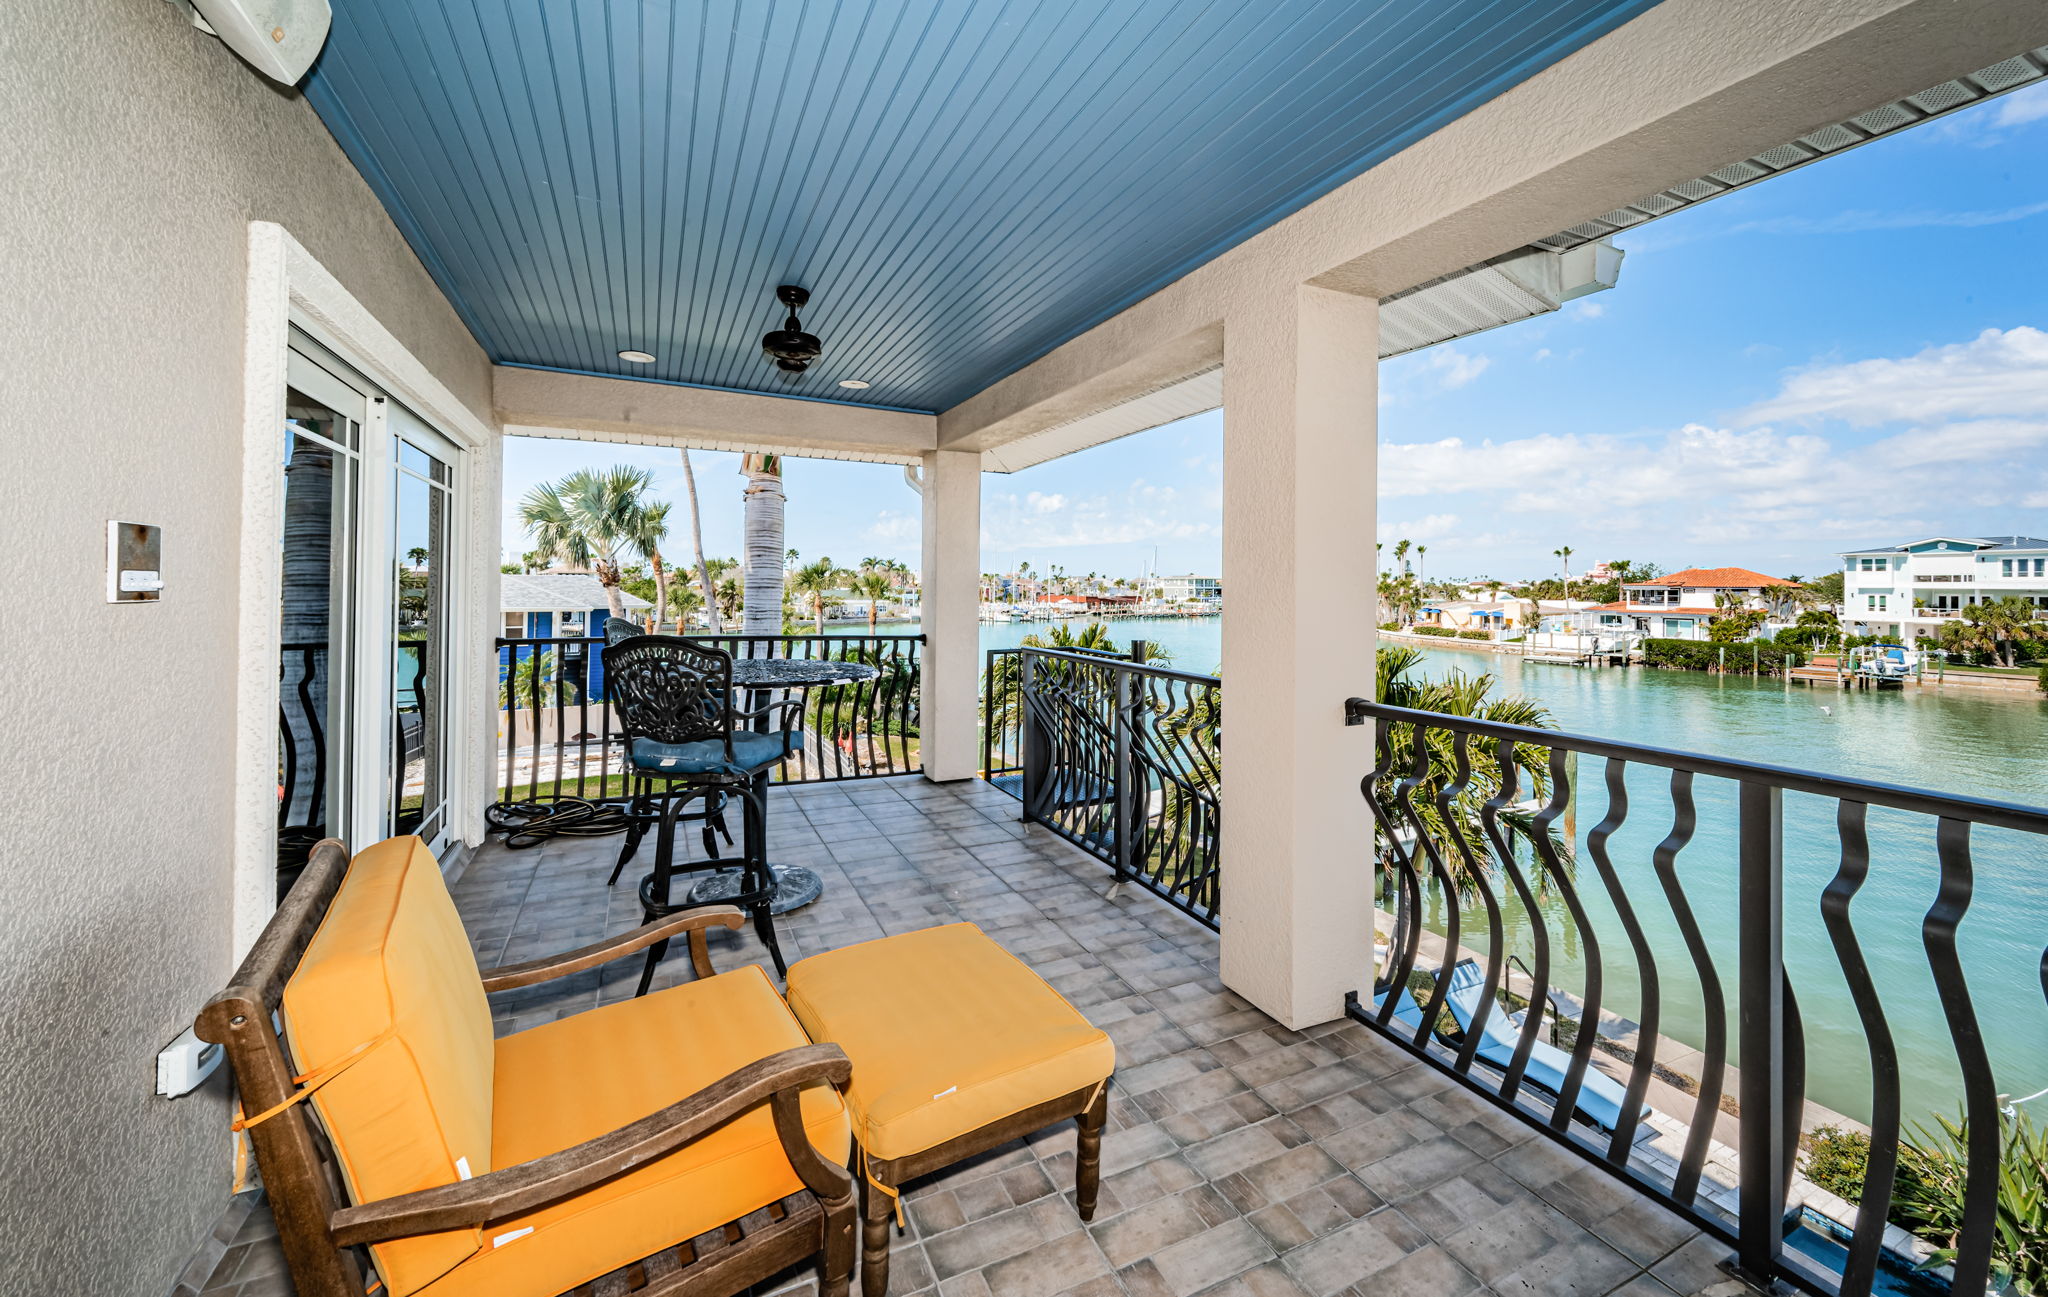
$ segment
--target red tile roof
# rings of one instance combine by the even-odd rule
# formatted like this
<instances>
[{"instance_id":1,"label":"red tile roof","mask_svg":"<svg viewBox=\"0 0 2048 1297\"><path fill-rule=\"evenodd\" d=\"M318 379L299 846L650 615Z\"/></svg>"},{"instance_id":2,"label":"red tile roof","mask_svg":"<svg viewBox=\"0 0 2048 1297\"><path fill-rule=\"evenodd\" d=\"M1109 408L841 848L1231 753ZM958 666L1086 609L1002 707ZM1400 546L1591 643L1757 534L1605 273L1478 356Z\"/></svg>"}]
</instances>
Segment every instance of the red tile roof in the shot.
<instances>
[{"instance_id":1,"label":"red tile roof","mask_svg":"<svg viewBox=\"0 0 2048 1297\"><path fill-rule=\"evenodd\" d=\"M1645 581L1633 581L1624 584L1630 586L1656 586L1698 588L1744 588L1791 587L1800 583L1736 567L1724 567L1709 569L1689 569Z\"/></svg>"}]
</instances>

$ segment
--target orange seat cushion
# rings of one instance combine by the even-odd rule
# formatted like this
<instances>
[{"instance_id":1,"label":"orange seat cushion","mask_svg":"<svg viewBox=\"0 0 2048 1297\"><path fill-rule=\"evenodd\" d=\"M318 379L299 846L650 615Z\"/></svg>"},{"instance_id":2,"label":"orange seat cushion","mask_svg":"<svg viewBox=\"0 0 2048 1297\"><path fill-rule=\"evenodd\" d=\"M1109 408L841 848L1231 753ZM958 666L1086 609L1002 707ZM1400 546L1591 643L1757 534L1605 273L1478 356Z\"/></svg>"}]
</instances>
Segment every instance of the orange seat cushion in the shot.
<instances>
[{"instance_id":1,"label":"orange seat cushion","mask_svg":"<svg viewBox=\"0 0 2048 1297\"><path fill-rule=\"evenodd\" d=\"M461 1179L461 1165L477 1176L492 1169L492 1019L469 941L432 853L417 836L389 839L358 853L282 996L282 1016L295 1065L302 1073L341 1067L310 1099L327 1131L353 1202L366 1202L447 1184ZM394 1294L411 1293L478 1251L479 1230L458 1229L373 1246L377 1267Z\"/></svg>"},{"instance_id":2,"label":"orange seat cushion","mask_svg":"<svg viewBox=\"0 0 2048 1297\"><path fill-rule=\"evenodd\" d=\"M970 923L961 922L846 947L801 960L787 971L787 1002L814 1040L839 1044L853 1063L847 1098L857 1139L872 1158L892 1159L918 1153L1046 1101L1101 1083L1114 1070L1114 1044L1039 976Z\"/></svg>"},{"instance_id":3,"label":"orange seat cushion","mask_svg":"<svg viewBox=\"0 0 2048 1297\"><path fill-rule=\"evenodd\" d=\"M496 1041L492 1165L504 1168L557 1152L627 1125L765 1057L811 1043L759 966L748 967L566 1017ZM481 1250L424 1290L429 1297L520 1297L556 1294L729 1222L803 1189L777 1137L765 1103L681 1149L563 1202L486 1226ZM812 1143L830 1160L845 1163L851 1148L844 1102L828 1084L803 1093L800 1108Z\"/></svg>"}]
</instances>

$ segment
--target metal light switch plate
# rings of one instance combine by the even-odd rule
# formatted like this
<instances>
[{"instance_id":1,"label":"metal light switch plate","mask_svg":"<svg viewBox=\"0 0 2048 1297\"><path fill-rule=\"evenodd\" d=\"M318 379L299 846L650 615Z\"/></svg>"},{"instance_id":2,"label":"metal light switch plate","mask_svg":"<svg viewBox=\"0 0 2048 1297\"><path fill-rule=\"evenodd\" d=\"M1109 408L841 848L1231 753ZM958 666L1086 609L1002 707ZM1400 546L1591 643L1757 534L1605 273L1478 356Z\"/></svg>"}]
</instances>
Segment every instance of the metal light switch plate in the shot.
<instances>
[{"instance_id":1,"label":"metal light switch plate","mask_svg":"<svg viewBox=\"0 0 2048 1297\"><path fill-rule=\"evenodd\" d=\"M161 528L153 525L111 520L108 524L108 579L107 598L110 603L149 602L160 600L163 586L161 558Z\"/></svg>"}]
</instances>

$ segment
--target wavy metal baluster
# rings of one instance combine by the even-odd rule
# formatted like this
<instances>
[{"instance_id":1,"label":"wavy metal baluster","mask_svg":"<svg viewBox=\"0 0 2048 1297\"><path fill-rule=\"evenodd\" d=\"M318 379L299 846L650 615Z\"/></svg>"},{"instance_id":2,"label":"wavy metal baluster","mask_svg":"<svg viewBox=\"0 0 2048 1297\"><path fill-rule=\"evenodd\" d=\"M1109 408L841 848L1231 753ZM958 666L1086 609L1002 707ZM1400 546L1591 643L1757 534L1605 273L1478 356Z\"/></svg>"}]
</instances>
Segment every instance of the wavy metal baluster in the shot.
<instances>
[{"instance_id":1,"label":"wavy metal baluster","mask_svg":"<svg viewBox=\"0 0 2048 1297\"><path fill-rule=\"evenodd\" d=\"M1473 770L1469 752L1470 735L1459 730L1454 737L1454 779L1440 789L1436 799L1439 815L1463 866L1465 876L1479 890L1485 909L1489 941L1481 996L1467 1028L1454 1065L1460 1073L1470 1071L1491 1015L1497 1011L1496 1000L1503 961L1504 932L1500 906L1480 861L1468 843L1453 805L1462 802L1469 791ZM1456 963L1458 952L1453 947L1446 962ZM1449 898L1454 907L1457 899L1455 895Z\"/></svg>"},{"instance_id":2,"label":"wavy metal baluster","mask_svg":"<svg viewBox=\"0 0 2048 1297\"><path fill-rule=\"evenodd\" d=\"M1481 807L1481 822L1495 855L1503 867L1531 925L1532 951L1530 1004L1499 1092L1503 1100L1512 1101L1518 1093L1532 1049L1541 1029L1541 1004L1548 1001L1550 964L1548 923L1499 819L1502 812L1515 803L1519 785L1519 768L1514 759L1514 741L1506 738L1496 740L1495 757L1500 776L1498 792Z\"/></svg>"},{"instance_id":3,"label":"wavy metal baluster","mask_svg":"<svg viewBox=\"0 0 2048 1297\"><path fill-rule=\"evenodd\" d=\"M1391 794L1382 797L1381 785L1393 769L1396 757L1392 741L1392 723L1383 718L1375 720L1377 762L1363 783L1368 808L1380 832L1384 834L1397 869L1396 927L1400 947L1389 951L1393 964L1376 1017L1382 1027L1390 1027L1396 1003L1414 970L1419 951L1421 932L1421 903L1419 879L1409 849L1402 844L1394 814L1386 803L1405 796L1402 786L1411 782L1407 779L1399 780Z\"/></svg>"},{"instance_id":4,"label":"wavy metal baluster","mask_svg":"<svg viewBox=\"0 0 2048 1297\"><path fill-rule=\"evenodd\" d=\"M1698 825L1691 772L1674 770L1670 781L1674 827L1653 851L1652 864L1677 922L1702 990L1705 1065L1682 1159L1671 1193L1678 1202L1689 1204L1695 1201L1725 1083L1727 1048L1727 1020L1725 995L1709 947L1675 870L1676 857L1691 841Z\"/></svg>"},{"instance_id":5,"label":"wavy metal baluster","mask_svg":"<svg viewBox=\"0 0 2048 1297\"><path fill-rule=\"evenodd\" d=\"M1612 864L1607 845L1627 817L1626 762L1610 757L1605 766L1605 784L1609 802L1607 814L1588 834L1588 850L1621 922L1639 968L1641 992L1636 1056L1606 1158L1618 1167L1626 1165L1640 1119L1653 1067L1661 1014L1660 978L1654 955L1625 888Z\"/></svg>"},{"instance_id":6,"label":"wavy metal baluster","mask_svg":"<svg viewBox=\"0 0 2048 1297\"><path fill-rule=\"evenodd\" d=\"M1848 986L1866 1038L1873 1076L1873 1098L1868 1159L1861 1202L1843 1276L1841 1297L1861 1297L1871 1291L1886 1224L1886 1208L1895 1185L1900 1127L1900 1070L1893 1038L1853 925L1849 906L1868 876L1870 860L1866 823L1867 804L1845 800L1838 804L1837 825L1841 848L1839 868L1820 896L1820 911Z\"/></svg>"},{"instance_id":7,"label":"wavy metal baluster","mask_svg":"<svg viewBox=\"0 0 2048 1297\"><path fill-rule=\"evenodd\" d=\"M1573 883L1551 839L1550 828L1570 804L1571 786L1566 749L1551 747L1549 758L1552 792L1550 801L1532 822L1535 849L1545 864L1547 873L1561 893L1572 921L1576 924L1583 944L1585 992L1581 1011L1580 1028L1549 1125L1560 1134L1568 1129L1597 1038L1603 974L1599 941Z\"/></svg>"},{"instance_id":8,"label":"wavy metal baluster","mask_svg":"<svg viewBox=\"0 0 2048 1297\"><path fill-rule=\"evenodd\" d=\"M1937 823L1936 842L1941 878L1935 901L1922 923L1923 942L1963 1077L1967 1131L1967 1159L1963 1220L1958 1236L1952 1292L1981 1293L1987 1285L1996 1219L1996 1199L2000 1162L2001 1132L1994 1078L1956 947L1956 931L1971 903L1974 883L1968 821L1941 816Z\"/></svg>"},{"instance_id":9,"label":"wavy metal baluster","mask_svg":"<svg viewBox=\"0 0 2048 1297\"><path fill-rule=\"evenodd\" d=\"M1416 832L1416 841L1423 853L1446 901L1444 958L1439 966L1428 1002L1422 1009L1421 1021L1414 1041L1424 1046L1433 1035L1447 999L1449 977L1460 948L1460 919L1455 882L1449 873L1437 844L1428 832L1416 803L1415 792L1427 781L1431 760L1426 727L1419 722L1411 725L1412 775L1402 785L1408 791L1399 804ZM1418 931L1421 921L1421 911L1418 905L1416 916Z\"/></svg>"}]
</instances>

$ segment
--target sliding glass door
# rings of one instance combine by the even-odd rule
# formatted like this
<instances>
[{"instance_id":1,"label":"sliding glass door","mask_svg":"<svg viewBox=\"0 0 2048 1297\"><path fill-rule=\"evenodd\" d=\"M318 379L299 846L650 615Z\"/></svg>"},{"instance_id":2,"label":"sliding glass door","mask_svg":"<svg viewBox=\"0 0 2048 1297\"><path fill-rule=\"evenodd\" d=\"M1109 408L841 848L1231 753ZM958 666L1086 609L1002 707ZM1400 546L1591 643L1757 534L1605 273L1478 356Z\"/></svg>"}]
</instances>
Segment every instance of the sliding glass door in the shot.
<instances>
[{"instance_id":1,"label":"sliding glass door","mask_svg":"<svg viewBox=\"0 0 2048 1297\"><path fill-rule=\"evenodd\" d=\"M279 684L278 859L281 886L287 886L319 838L337 836L353 849L393 834L419 834L438 850L450 838L454 721L449 698L457 639L458 495L462 466L461 451L362 373L295 329L288 361L282 468L284 488Z\"/></svg>"}]
</instances>

